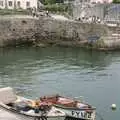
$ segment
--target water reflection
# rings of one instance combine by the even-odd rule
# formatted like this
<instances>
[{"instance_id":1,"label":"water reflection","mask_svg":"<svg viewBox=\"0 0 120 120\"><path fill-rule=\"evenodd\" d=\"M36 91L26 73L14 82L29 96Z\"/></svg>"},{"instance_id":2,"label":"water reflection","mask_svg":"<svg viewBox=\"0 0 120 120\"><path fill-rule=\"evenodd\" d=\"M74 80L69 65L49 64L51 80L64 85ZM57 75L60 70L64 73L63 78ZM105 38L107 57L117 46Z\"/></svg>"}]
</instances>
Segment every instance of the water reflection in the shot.
<instances>
[{"instance_id":1,"label":"water reflection","mask_svg":"<svg viewBox=\"0 0 120 120\"><path fill-rule=\"evenodd\" d=\"M80 75L82 76L106 69L106 66L108 66L111 64L112 58L113 57L111 54L107 54L104 52L89 51L87 50L76 48L61 48L55 47L57 48L37 48L39 49L34 48L30 48L26 49L22 48L12 49L4 50L6 49L1 49L0 56L0 72L1 80L5 83L10 83L8 82L10 79L11 83L12 84L16 84L13 82L18 81L21 83L24 82L29 82L26 84L30 84L30 79L32 80L34 76L36 76L40 74L50 74L56 72L58 72L59 75L63 75L67 74L72 75ZM107 74L105 73L103 73L98 75L102 76L104 76Z\"/></svg>"},{"instance_id":2,"label":"water reflection","mask_svg":"<svg viewBox=\"0 0 120 120\"><path fill-rule=\"evenodd\" d=\"M4 50L6 49L0 49L0 87L7 86L11 86L17 90L21 95L34 98L41 95L59 93L68 96L72 97L79 96L83 95L89 102L96 106L98 110L101 114L105 120L110 119L108 120L113 120L113 118L119 118L119 112L111 113L109 106L113 103L119 104L120 99L119 94L120 87L119 86L120 82L119 80L120 76L119 72L120 68L120 61L119 52L113 52L115 53L109 52L110 53L96 51L88 50L77 48L65 48L53 47L51 48L19 48Z\"/></svg>"},{"instance_id":3,"label":"water reflection","mask_svg":"<svg viewBox=\"0 0 120 120\"><path fill-rule=\"evenodd\" d=\"M4 50L1 52L0 53L1 62L3 63L3 66L6 65L6 61L8 64L8 61L11 65L12 62L13 64L21 62L33 62L27 64L40 64L42 65L44 63L40 63L39 59L40 60L45 60L45 62L49 61L49 62L53 61L59 64L59 63L64 62L64 64L72 65L75 66L92 67L99 66L99 67L103 66L103 67L109 64L111 55L106 55L106 53L102 52L90 51L82 49L76 48L46 48L34 49L28 48L30 49L25 49L17 48L19 49L9 50ZM9 56L9 61L6 59L8 59ZM31 60L35 60L35 62L33 61Z\"/></svg>"}]
</instances>

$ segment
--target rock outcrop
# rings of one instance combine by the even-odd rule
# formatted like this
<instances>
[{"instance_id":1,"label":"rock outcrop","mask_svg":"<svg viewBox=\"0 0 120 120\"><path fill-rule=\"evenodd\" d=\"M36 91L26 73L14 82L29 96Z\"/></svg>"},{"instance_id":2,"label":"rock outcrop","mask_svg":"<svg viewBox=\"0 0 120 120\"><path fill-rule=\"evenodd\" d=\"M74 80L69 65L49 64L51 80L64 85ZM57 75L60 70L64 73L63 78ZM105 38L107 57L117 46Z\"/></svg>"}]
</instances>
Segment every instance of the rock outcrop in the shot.
<instances>
[{"instance_id":1,"label":"rock outcrop","mask_svg":"<svg viewBox=\"0 0 120 120\"><path fill-rule=\"evenodd\" d=\"M107 49L112 46L109 46L109 41L112 39L109 39L110 35L114 35L112 33L114 28L110 28L104 25L98 24L81 23L79 22L67 20L66 21L58 20L53 19L49 17L43 17L43 16L38 19L36 18L8 18L0 19L0 47L8 46L12 45L14 46L22 44L33 44L36 46L43 46L50 45L69 46L89 46L89 45L94 48L107 48ZM119 39L117 42L117 47L119 43L120 45ZM112 41L113 43L111 44L115 44L116 41Z\"/></svg>"}]
</instances>

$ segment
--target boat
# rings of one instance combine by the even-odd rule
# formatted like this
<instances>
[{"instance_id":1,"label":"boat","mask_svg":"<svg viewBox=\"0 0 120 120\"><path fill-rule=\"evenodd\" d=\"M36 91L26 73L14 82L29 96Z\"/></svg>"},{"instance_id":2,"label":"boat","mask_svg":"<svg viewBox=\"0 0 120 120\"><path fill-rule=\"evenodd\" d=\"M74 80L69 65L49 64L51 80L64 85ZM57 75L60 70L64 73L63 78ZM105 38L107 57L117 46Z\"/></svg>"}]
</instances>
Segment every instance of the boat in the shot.
<instances>
[{"instance_id":1,"label":"boat","mask_svg":"<svg viewBox=\"0 0 120 120\"><path fill-rule=\"evenodd\" d=\"M95 120L96 118L96 108L91 105L90 105L85 102L81 102L83 101L76 100L69 98L58 95L53 95L51 96L46 96L40 97L40 101L53 104L53 105L61 110L66 113L68 119L69 118L84 120Z\"/></svg>"},{"instance_id":2,"label":"boat","mask_svg":"<svg viewBox=\"0 0 120 120\"><path fill-rule=\"evenodd\" d=\"M10 114L15 116L21 120L64 120L66 116L66 114L61 110L55 107L50 104L45 104L41 102L41 104L38 104L40 103L36 100L33 100L29 99L19 96L17 96L11 87L7 87L3 88L0 88L0 110L3 110L1 111L6 112Z\"/></svg>"}]
</instances>

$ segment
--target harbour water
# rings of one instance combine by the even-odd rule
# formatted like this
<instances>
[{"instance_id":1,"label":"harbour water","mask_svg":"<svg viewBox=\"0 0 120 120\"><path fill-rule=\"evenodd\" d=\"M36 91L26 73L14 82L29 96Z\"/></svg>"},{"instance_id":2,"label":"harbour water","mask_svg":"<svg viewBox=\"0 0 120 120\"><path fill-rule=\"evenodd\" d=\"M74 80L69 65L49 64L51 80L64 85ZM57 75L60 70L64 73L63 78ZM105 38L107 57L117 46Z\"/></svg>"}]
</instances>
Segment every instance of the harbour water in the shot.
<instances>
[{"instance_id":1,"label":"harbour water","mask_svg":"<svg viewBox=\"0 0 120 120\"><path fill-rule=\"evenodd\" d=\"M4 87L9 86L13 87L17 92L20 95L30 98L34 98L38 97L42 95L54 94L58 93L70 97L76 97L81 98L80 96L83 96L82 99L93 105L97 108L97 120L114 120L120 118L120 97L119 93L120 89L120 52L116 51L117 52L102 52L77 48L52 47L51 48L10 48L6 50L4 49L0 49L0 87ZM111 111L110 107L114 102L117 106L116 111ZM8 120L3 118L2 118L2 120Z\"/></svg>"}]
</instances>

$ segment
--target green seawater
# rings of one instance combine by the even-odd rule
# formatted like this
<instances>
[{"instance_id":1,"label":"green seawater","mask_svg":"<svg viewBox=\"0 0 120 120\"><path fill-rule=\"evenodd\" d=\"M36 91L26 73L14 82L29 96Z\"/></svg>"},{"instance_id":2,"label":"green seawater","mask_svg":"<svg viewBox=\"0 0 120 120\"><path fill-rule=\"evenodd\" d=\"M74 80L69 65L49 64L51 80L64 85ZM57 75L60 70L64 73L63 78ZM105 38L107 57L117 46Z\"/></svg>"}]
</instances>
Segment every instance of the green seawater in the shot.
<instances>
[{"instance_id":1,"label":"green seawater","mask_svg":"<svg viewBox=\"0 0 120 120\"><path fill-rule=\"evenodd\" d=\"M83 96L85 101L91 104L97 108L97 120L116 120L120 118L120 52L116 51L117 52L102 52L77 48L52 47L45 48L16 48L0 49L0 87L4 87L9 86L13 87L17 92L20 95L30 98L34 98L34 99L38 98L43 95L49 95L58 93L62 95L74 98L75 97ZM114 102L117 106L116 111L111 111L110 107Z\"/></svg>"}]
</instances>

